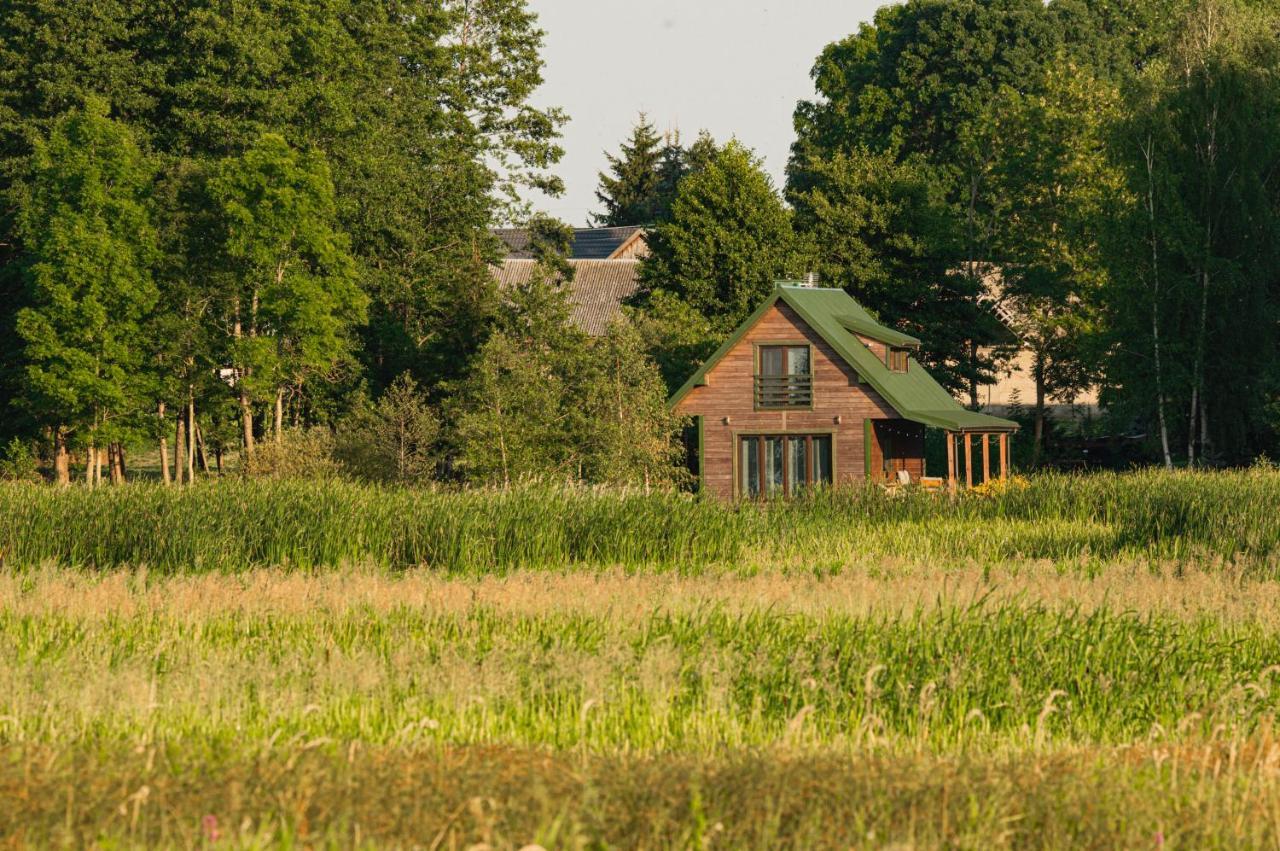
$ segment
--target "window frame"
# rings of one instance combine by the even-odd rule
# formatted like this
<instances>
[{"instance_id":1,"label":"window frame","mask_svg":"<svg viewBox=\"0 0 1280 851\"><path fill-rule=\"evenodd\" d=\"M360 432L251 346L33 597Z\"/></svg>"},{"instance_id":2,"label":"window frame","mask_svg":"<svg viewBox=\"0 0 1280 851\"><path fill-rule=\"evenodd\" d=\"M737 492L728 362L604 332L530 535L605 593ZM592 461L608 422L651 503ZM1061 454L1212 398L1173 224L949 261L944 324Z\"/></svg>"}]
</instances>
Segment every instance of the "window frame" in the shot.
<instances>
[{"instance_id":1,"label":"window frame","mask_svg":"<svg viewBox=\"0 0 1280 851\"><path fill-rule=\"evenodd\" d=\"M782 340L761 340L753 343L753 360L752 389L753 409L757 411L813 411L816 402L815 361L816 349L813 343L805 339L784 339ZM760 403L756 389L757 379L762 376L763 350L775 348L808 348L809 383L809 404L767 405Z\"/></svg>"},{"instance_id":2,"label":"window frame","mask_svg":"<svg viewBox=\"0 0 1280 851\"><path fill-rule=\"evenodd\" d=\"M888 370L893 373L900 374L904 374L908 372L911 353L911 349L907 347L886 345L885 363ZM901 369L895 366L896 356L901 356Z\"/></svg>"},{"instance_id":3,"label":"window frame","mask_svg":"<svg viewBox=\"0 0 1280 851\"><path fill-rule=\"evenodd\" d=\"M732 471L734 499L751 498L763 500L771 498L791 499L795 495L789 482L787 440L795 438L830 438L831 456L830 460L831 478L829 486L834 487L839 477L838 457L839 433L836 429L770 429L751 428L732 431ZM772 497L762 491L753 498L745 492L741 458L742 439L747 438L764 438L769 437L784 437L782 456L783 478L782 494ZM807 485L812 486L816 457L810 442L806 460ZM763 453L763 440L757 452ZM763 477L763 466L760 473Z\"/></svg>"}]
</instances>

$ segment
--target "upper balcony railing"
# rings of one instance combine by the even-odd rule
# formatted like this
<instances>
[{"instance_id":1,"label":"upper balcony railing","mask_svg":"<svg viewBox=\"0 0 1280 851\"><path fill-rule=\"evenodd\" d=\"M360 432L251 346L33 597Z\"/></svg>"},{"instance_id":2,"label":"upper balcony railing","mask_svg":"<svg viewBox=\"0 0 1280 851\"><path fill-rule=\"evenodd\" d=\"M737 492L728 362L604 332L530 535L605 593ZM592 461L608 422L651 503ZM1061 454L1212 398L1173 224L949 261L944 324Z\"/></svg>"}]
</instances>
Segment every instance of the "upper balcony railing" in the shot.
<instances>
[{"instance_id":1,"label":"upper balcony railing","mask_svg":"<svg viewBox=\"0 0 1280 851\"><path fill-rule=\"evenodd\" d=\"M757 408L806 408L812 406L813 398L812 375L755 375L755 404Z\"/></svg>"}]
</instances>

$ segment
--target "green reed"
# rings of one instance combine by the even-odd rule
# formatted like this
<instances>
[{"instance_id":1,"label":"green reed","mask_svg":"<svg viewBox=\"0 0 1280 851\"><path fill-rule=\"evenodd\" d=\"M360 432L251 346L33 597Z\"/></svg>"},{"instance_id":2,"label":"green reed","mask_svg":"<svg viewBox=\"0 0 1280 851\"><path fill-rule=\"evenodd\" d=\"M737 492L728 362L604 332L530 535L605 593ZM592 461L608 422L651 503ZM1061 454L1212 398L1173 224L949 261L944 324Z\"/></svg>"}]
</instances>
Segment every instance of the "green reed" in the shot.
<instances>
[{"instance_id":1,"label":"green reed","mask_svg":"<svg viewBox=\"0 0 1280 851\"><path fill-rule=\"evenodd\" d=\"M1244 561L1272 571L1280 549L1280 473L1261 468L1239 472L1045 475L993 495L948 496L914 491L887 494L877 488L832 490L790 503L722 504L684 494L627 492L551 487L463 491L389 489L336 481L254 482L234 480L175 490L146 484L96 490L0 484L0 552L8 565L31 566L45 562L102 568L143 565L161 572L232 571L263 565L313 568L363 561L388 567L425 566L466 575L525 568L600 565L694 569L789 560L838 560L852 553L987 561L1014 558L1145 558L1165 560L1198 557Z\"/></svg>"}]
</instances>

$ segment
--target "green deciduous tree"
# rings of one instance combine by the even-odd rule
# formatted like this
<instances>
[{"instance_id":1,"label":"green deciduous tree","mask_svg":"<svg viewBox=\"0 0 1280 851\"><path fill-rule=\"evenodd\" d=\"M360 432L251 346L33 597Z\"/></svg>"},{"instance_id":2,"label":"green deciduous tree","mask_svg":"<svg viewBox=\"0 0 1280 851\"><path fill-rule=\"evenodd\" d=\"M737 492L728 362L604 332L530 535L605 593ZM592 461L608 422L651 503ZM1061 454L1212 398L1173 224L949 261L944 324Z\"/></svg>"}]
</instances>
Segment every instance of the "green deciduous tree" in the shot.
<instances>
[{"instance_id":1,"label":"green deciduous tree","mask_svg":"<svg viewBox=\"0 0 1280 851\"><path fill-rule=\"evenodd\" d=\"M1099 304L1107 280L1101 250L1108 219L1131 202L1123 188L1123 176L1110 159L1109 138L1119 117L1119 90L1064 58L1051 64L1034 95L1006 86L994 98L988 127L999 148L990 179L1000 225L995 240L1000 282L997 294L1014 318L1014 329L1032 354L1035 387L1033 461L1037 461L1043 449L1047 398L1068 403L1097 380L1096 363L1091 351L1099 333Z\"/></svg>"},{"instance_id":2,"label":"green deciduous tree","mask_svg":"<svg viewBox=\"0 0 1280 851\"><path fill-rule=\"evenodd\" d=\"M882 180L870 174L866 190L850 187L841 193L857 208L918 208L901 176L912 173L931 184L927 227L902 237L875 235L866 240L872 262L906 272L901 242L913 240L909 277L947 279L938 292L945 300L938 311L921 313L920 337L937 341L932 364L955 390L966 383L972 405L977 406L979 384L991 382L995 361L987 355L1002 338L1001 328L976 310L997 251L993 241L999 226L991 175L1001 143L989 132L991 100L1001 85L1033 88L1063 35L1043 3L1033 0L941 2L937 0L912 0L904 5L883 7L859 32L824 49L812 71L819 98L799 104L795 114L797 136L788 170L788 195L798 206L811 190L830 184L837 158L880 157L879 164L893 168ZM889 311L870 298L867 307L887 315ZM935 205L938 197L952 208L945 216ZM971 302L965 308L955 298Z\"/></svg>"},{"instance_id":3,"label":"green deciduous tree","mask_svg":"<svg viewBox=\"0 0 1280 851\"><path fill-rule=\"evenodd\" d=\"M874 151L927 156L934 164L960 171L959 140L966 126L979 116L990 97L1001 84L1022 85L1037 78L1047 57L1052 56L1061 37L1041 0L911 0L906 4L885 6L855 34L824 48L812 71L819 98L799 104L795 116L797 135L790 172L790 186L805 189L807 164L837 152L864 148Z\"/></svg>"},{"instance_id":4,"label":"green deciduous tree","mask_svg":"<svg viewBox=\"0 0 1280 851\"><path fill-rule=\"evenodd\" d=\"M739 142L733 140L718 151L706 166L682 179L673 207L671 220L656 227L649 238L651 254L642 262L640 304L659 291L669 292L708 319L714 333L725 333L738 325L771 292L775 281L805 273L808 260L793 232L791 216L754 154Z\"/></svg>"},{"instance_id":5,"label":"green deciduous tree","mask_svg":"<svg viewBox=\"0 0 1280 851\"><path fill-rule=\"evenodd\" d=\"M1181 441L1187 463L1242 460L1258 450L1274 448L1277 425L1269 409L1280 388L1275 317L1280 314L1277 198L1273 184L1280 161L1280 97L1276 96L1280 65L1274 13L1250 5L1204 0L1183 17L1176 42L1164 61L1152 64L1135 87L1116 147L1137 203L1128 218L1119 218L1108 258L1113 280L1106 299L1110 346L1105 364L1109 402L1154 423L1162 456L1171 464Z\"/></svg>"},{"instance_id":6,"label":"green deciduous tree","mask_svg":"<svg viewBox=\"0 0 1280 851\"><path fill-rule=\"evenodd\" d=\"M681 422L667 407L668 390L659 370L648 354L641 334L625 320L613 322L605 335L589 342L578 359L573 428L577 450L581 455L582 478L590 482L623 485L669 485L678 481L681 447L678 439Z\"/></svg>"},{"instance_id":7,"label":"green deciduous tree","mask_svg":"<svg viewBox=\"0 0 1280 851\"><path fill-rule=\"evenodd\" d=\"M323 153L294 151L279 135L266 134L241 157L226 160L208 190L222 217L227 265L224 298L225 324L232 338L230 349L243 418L243 441L248 456L254 451L253 404L264 399L274 401L274 435L281 438L285 392L300 392L308 378L327 379L352 357L352 330L364 317L367 299L357 285L355 264L349 253L347 239L337 226L332 184Z\"/></svg>"},{"instance_id":8,"label":"green deciduous tree","mask_svg":"<svg viewBox=\"0 0 1280 851\"><path fill-rule=\"evenodd\" d=\"M83 107L56 121L47 138L35 140L30 180L21 198L18 226L26 251L24 266L29 286L28 306L18 312L16 328L24 343L26 402L53 429L58 479L67 481L66 441L73 436L88 450L90 480L100 476L99 449L119 441L149 394L141 370L146 360L144 323L158 296L151 272L156 260L156 238L147 201L154 167L125 126L109 118L105 102L91 97Z\"/></svg>"},{"instance_id":9,"label":"green deciduous tree","mask_svg":"<svg viewBox=\"0 0 1280 851\"><path fill-rule=\"evenodd\" d=\"M202 183L226 157L237 157L265 133L277 133L302 149L323 151L332 167L338 224L347 235L372 302L361 353L373 387L382 388L407 369L431 392L460 373L483 340L494 309L495 293L487 265L497 252L487 228L521 206L512 199L522 186L557 191L559 182L549 171L561 154L556 141L564 115L529 103L540 81L542 32L524 0L406 0L370 4L351 0L273 0L252 4L204 0L161 6L147 0L108 0L79 7L51 0L7 4L0 15L0 192L8 198L22 182L32 152L28 139L90 92L105 98L116 116L156 153L167 185L183 184L165 198L165 244L183 244L184 294L195 294L218 273L216 252L202 250L203 235L168 233L171 228L200 228ZM0 209L0 264L8 268L24 251L9 205ZM0 369L0 406L20 381ZM186 303L167 290L182 276L165 271L165 305ZM213 316L189 312L186 338ZM0 310L0 331L13 322L8 299ZM14 275L0 270L0 287L16 288ZM166 360L191 361L189 348ZM210 363L222 356L216 349L201 353ZM1 431L18 418L5 417Z\"/></svg>"},{"instance_id":10,"label":"green deciduous tree","mask_svg":"<svg viewBox=\"0 0 1280 851\"><path fill-rule=\"evenodd\" d=\"M434 477L440 456L441 423L438 416L411 377L403 375L394 382L377 402L357 407L339 426L336 443L336 455L344 470L353 475L370 480L403 483L420 483L429 481Z\"/></svg>"},{"instance_id":11,"label":"green deciduous tree","mask_svg":"<svg viewBox=\"0 0 1280 851\"><path fill-rule=\"evenodd\" d=\"M460 472L471 482L508 486L529 479L618 484L671 485L676 479L678 422L666 408L666 389L657 366L646 354L640 334L626 322L615 323L602 338L591 339L572 322L568 288L563 274L569 241L554 221L543 219L537 222L539 263L529 281L504 291L493 335L488 339L450 403L451 441Z\"/></svg>"},{"instance_id":12,"label":"green deciduous tree","mask_svg":"<svg viewBox=\"0 0 1280 851\"><path fill-rule=\"evenodd\" d=\"M809 188L791 192L798 227L814 246L815 266L824 285L842 287L889 325L922 338L921 359L944 384L957 392L970 388L974 382L989 380L992 361L972 356L973 340L996 341L1000 330L994 317L978 303L979 283L958 269L956 208L947 203L945 179L919 157L900 162L892 155L859 149L810 164Z\"/></svg>"}]
</instances>

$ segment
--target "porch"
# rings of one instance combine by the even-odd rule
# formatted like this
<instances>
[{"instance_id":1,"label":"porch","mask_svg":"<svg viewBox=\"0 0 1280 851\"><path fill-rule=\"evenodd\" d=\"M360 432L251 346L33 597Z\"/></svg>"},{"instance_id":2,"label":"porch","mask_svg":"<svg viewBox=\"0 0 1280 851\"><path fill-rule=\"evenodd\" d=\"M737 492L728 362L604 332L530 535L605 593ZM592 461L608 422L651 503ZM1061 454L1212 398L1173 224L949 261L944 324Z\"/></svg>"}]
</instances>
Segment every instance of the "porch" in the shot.
<instances>
[{"instance_id":1,"label":"porch","mask_svg":"<svg viewBox=\"0 0 1280 851\"><path fill-rule=\"evenodd\" d=\"M961 475L963 475L963 486L967 489L973 488L980 474L979 485L995 480L1006 481L1009 475L1009 440L1010 430L964 430L958 431L944 430L947 459L946 486L949 492L956 493L961 485ZM976 471L974 464L974 442L980 443L981 465ZM994 471L996 475L993 480L992 443L997 447L998 457Z\"/></svg>"}]
</instances>

